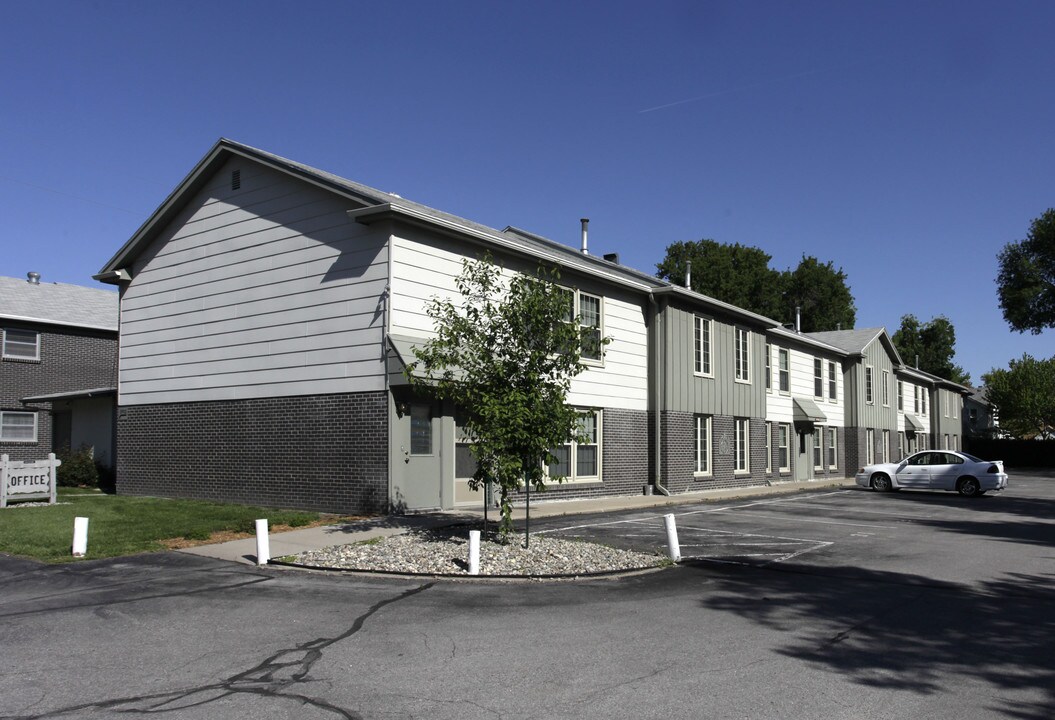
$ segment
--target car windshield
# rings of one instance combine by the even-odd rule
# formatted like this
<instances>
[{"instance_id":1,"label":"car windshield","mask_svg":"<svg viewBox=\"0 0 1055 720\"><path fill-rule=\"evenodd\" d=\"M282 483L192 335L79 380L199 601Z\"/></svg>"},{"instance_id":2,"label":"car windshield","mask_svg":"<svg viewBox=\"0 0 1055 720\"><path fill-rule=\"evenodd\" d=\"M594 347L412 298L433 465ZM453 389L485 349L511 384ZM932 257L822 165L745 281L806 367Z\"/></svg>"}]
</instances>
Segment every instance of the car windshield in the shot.
<instances>
[{"instance_id":1,"label":"car windshield","mask_svg":"<svg viewBox=\"0 0 1055 720\"><path fill-rule=\"evenodd\" d=\"M979 458L974 456L967 453L960 453L965 457L974 462L979 463L983 463L987 461L985 461Z\"/></svg>"}]
</instances>

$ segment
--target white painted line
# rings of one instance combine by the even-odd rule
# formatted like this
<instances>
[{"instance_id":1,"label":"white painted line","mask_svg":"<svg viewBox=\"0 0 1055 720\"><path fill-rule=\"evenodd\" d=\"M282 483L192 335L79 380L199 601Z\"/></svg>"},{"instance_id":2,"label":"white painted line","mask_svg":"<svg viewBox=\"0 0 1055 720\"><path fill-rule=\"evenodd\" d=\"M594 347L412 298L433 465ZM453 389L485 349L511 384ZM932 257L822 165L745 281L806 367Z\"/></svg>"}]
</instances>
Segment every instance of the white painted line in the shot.
<instances>
[{"instance_id":1,"label":"white painted line","mask_svg":"<svg viewBox=\"0 0 1055 720\"><path fill-rule=\"evenodd\" d=\"M821 524L834 525L888 529L899 529L895 526L885 526L872 524L817 520L801 518L790 518L786 516L774 514L775 513L756 512L755 515L767 515L787 520L790 522L799 522Z\"/></svg>"}]
</instances>

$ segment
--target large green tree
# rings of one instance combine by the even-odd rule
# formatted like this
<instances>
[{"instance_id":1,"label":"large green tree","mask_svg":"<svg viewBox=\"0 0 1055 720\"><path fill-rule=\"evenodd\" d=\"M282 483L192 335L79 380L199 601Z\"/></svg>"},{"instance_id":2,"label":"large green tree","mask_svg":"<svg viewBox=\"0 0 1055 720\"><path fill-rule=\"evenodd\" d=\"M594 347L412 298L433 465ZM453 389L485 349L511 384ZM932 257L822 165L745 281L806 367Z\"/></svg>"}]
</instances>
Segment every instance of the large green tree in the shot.
<instances>
[{"instance_id":1,"label":"large green tree","mask_svg":"<svg viewBox=\"0 0 1055 720\"><path fill-rule=\"evenodd\" d=\"M994 369L982 376L985 386L987 400L997 408L1000 428L1019 439L1048 438L1055 436L1055 357L1044 360L1038 360L1025 353L1020 360L1011 360L1007 369Z\"/></svg>"},{"instance_id":2,"label":"large green tree","mask_svg":"<svg viewBox=\"0 0 1055 720\"><path fill-rule=\"evenodd\" d=\"M524 488L526 482L537 490L544 490L547 482L564 480L546 471L557 460L550 451L574 440L584 441L582 415L565 403L572 379L586 368L579 362L584 348L592 355L610 341L597 335L595 328L583 327L572 315L569 291L557 286L558 271L540 269L535 277L519 273L507 275L487 256L478 260L465 260L457 284L460 298L432 298L425 307L434 324L436 335L414 351L417 359L407 367L406 375L417 392L453 401L460 410L463 427L478 465L469 486L476 490L493 481L499 489L501 513L500 533L505 538L512 530L510 494Z\"/></svg>"},{"instance_id":3,"label":"large green tree","mask_svg":"<svg viewBox=\"0 0 1055 720\"><path fill-rule=\"evenodd\" d=\"M917 357L919 369L937 376L965 385L970 385L970 376L963 368L953 362L955 351L955 327L945 316L938 316L925 323L921 323L913 314L902 315L900 328L894 333L891 339L903 361L911 366L915 366Z\"/></svg>"},{"instance_id":4,"label":"large green tree","mask_svg":"<svg viewBox=\"0 0 1055 720\"><path fill-rule=\"evenodd\" d=\"M693 242L675 242L667 247L665 259L657 265L657 275L679 285L684 285L687 267L686 261L691 261L691 289L719 300L774 319L781 312L782 275L769 267L770 255L758 248L737 244L727 245L708 238Z\"/></svg>"},{"instance_id":5,"label":"large green tree","mask_svg":"<svg viewBox=\"0 0 1055 720\"><path fill-rule=\"evenodd\" d=\"M1005 319L1013 330L1020 332L1028 330L1033 334L1039 334L1045 329L1055 327L1055 209L1049 209L1033 221L1025 240L1006 244L998 257L1000 269L997 280L1000 305Z\"/></svg>"},{"instance_id":6,"label":"large green tree","mask_svg":"<svg viewBox=\"0 0 1055 720\"><path fill-rule=\"evenodd\" d=\"M802 332L811 332L853 328L856 320L856 309L853 297L847 284L847 277L841 268L836 269L831 261L822 264L816 257L804 255L797 268L784 272L782 300L783 314L776 317L784 322L793 322L798 308L800 312Z\"/></svg>"},{"instance_id":7,"label":"large green tree","mask_svg":"<svg viewBox=\"0 0 1055 720\"><path fill-rule=\"evenodd\" d=\"M778 271L768 266L772 256L760 249L739 244L723 244L708 238L693 242L677 242L668 246L663 261L656 266L658 276L679 285L684 285L688 261L691 261L691 289L719 300L785 323L795 322L796 308L800 308L802 329L806 332L854 328L856 309L844 271L835 268L832 262L822 263L815 257L804 255L795 270Z\"/></svg>"}]
</instances>

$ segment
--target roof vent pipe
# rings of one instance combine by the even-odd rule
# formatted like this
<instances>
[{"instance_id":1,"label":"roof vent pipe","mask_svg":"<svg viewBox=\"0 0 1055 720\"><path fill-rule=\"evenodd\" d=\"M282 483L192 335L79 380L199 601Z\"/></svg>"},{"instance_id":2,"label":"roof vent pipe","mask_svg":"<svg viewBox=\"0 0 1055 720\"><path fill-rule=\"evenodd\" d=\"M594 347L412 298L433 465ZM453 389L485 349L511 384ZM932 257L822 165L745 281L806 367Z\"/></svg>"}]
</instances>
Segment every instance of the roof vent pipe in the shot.
<instances>
[{"instance_id":1,"label":"roof vent pipe","mask_svg":"<svg viewBox=\"0 0 1055 720\"><path fill-rule=\"evenodd\" d=\"M915 356L915 369L919 370L919 356L917 353Z\"/></svg>"},{"instance_id":2,"label":"roof vent pipe","mask_svg":"<svg viewBox=\"0 0 1055 720\"><path fill-rule=\"evenodd\" d=\"M40 273L34 272L27 272L27 282L30 284L39 285L40 281Z\"/></svg>"},{"instance_id":3,"label":"roof vent pipe","mask_svg":"<svg viewBox=\"0 0 1055 720\"><path fill-rule=\"evenodd\" d=\"M800 335L801 332L801 307L796 305L795 310L795 332Z\"/></svg>"},{"instance_id":4,"label":"roof vent pipe","mask_svg":"<svg viewBox=\"0 0 1055 720\"><path fill-rule=\"evenodd\" d=\"M692 260L686 260L685 288L692 290L691 289L691 280Z\"/></svg>"},{"instance_id":5,"label":"roof vent pipe","mask_svg":"<svg viewBox=\"0 0 1055 720\"><path fill-rule=\"evenodd\" d=\"M581 218L581 253L588 255L588 228L589 218Z\"/></svg>"}]
</instances>

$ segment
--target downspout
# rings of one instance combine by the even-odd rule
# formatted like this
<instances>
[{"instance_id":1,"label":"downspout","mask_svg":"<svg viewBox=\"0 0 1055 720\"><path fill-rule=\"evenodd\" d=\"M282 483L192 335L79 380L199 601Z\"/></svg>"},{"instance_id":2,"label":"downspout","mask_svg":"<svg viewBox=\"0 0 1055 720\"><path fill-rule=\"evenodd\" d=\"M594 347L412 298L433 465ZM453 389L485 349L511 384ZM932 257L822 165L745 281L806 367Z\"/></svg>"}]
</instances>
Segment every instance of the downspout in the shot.
<instances>
[{"instance_id":1,"label":"downspout","mask_svg":"<svg viewBox=\"0 0 1055 720\"><path fill-rule=\"evenodd\" d=\"M658 377L663 374L665 386L665 373L661 372L660 365L662 355L659 329L660 313L658 303L650 289L649 294L649 301L652 308L653 348L653 404L653 435L654 449L653 484L655 491L664 496L670 496L670 491L663 486L661 470L662 465L661 456L661 418L660 411L662 396L662 389Z\"/></svg>"}]
</instances>

